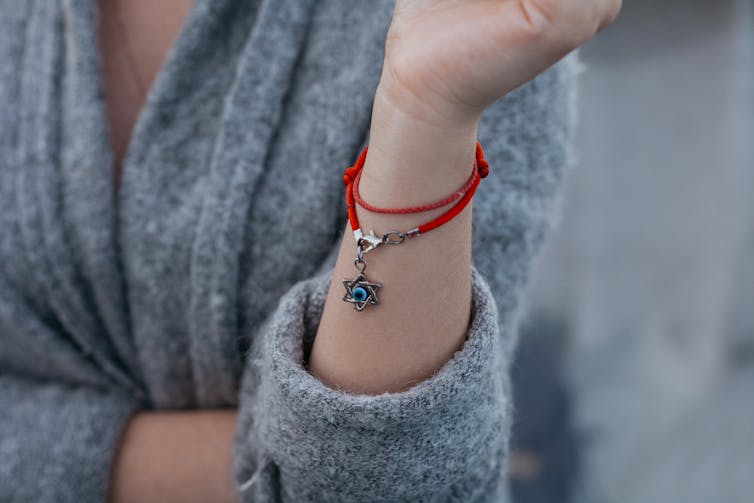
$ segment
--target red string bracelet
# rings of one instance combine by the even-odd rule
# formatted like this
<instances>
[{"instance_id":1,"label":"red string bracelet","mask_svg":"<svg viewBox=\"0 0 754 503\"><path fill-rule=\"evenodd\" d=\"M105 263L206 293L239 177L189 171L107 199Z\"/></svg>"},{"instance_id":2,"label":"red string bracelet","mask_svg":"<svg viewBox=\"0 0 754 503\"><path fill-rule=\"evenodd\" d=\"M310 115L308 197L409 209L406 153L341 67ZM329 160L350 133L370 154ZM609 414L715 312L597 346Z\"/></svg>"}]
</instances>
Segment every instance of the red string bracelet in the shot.
<instances>
[{"instance_id":1,"label":"red string bracelet","mask_svg":"<svg viewBox=\"0 0 754 503\"><path fill-rule=\"evenodd\" d=\"M461 197L470 189L478 175L478 171L475 163L474 169L465 184L454 193L443 199L428 204L404 208L380 208L370 204L361 198L359 191L359 186L363 169L358 172L353 182L352 191L355 202L368 211L387 214L403 214L423 212L438 208L446 205Z\"/></svg>"},{"instance_id":2,"label":"red string bracelet","mask_svg":"<svg viewBox=\"0 0 754 503\"><path fill-rule=\"evenodd\" d=\"M346 199L349 220L357 246L357 257L354 262L359 273L356 278L342 280L347 292L341 300L352 303L355 310L361 311L369 304L380 304L376 293L383 285L368 281L364 273L366 265L363 255L383 244L398 244L443 225L461 212L472 198L481 179L489 175L489 166L480 143L477 140L474 168L470 177L460 189L446 198L424 205L402 208L379 208L365 202L358 194L358 182L365 163L368 147L365 147L354 165L346 169L343 178L346 189ZM461 198L454 206L436 218L406 232L391 230L378 237L373 230L367 235L362 232L356 213L355 203L357 202L366 209L382 213L415 213L437 208Z\"/></svg>"}]
</instances>

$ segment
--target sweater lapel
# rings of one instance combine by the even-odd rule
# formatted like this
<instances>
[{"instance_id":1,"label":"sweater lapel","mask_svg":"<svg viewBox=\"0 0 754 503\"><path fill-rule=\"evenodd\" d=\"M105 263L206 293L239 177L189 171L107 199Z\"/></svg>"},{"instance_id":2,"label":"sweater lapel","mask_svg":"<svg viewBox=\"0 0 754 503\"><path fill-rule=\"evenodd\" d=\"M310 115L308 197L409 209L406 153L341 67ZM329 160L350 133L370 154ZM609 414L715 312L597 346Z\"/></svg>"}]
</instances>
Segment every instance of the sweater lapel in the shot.
<instances>
[{"instance_id":1,"label":"sweater lapel","mask_svg":"<svg viewBox=\"0 0 754 503\"><path fill-rule=\"evenodd\" d=\"M36 1L31 8L26 56L22 71L21 109L24 113L19 127L17 195L23 242L26 247L30 284L41 288L35 298L44 299L54 321L69 340L100 367L111 378L139 396L138 371L132 345L128 337L121 278L115 252L115 238L111 180L106 136L102 128L104 122L95 105L100 95L96 78L96 44L92 49L90 33L81 26L93 20L93 12L87 3L74 0L59 2Z\"/></svg>"},{"instance_id":2,"label":"sweater lapel","mask_svg":"<svg viewBox=\"0 0 754 503\"><path fill-rule=\"evenodd\" d=\"M190 345L198 402L207 405L235 404L238 398L237 387L242 369L242 357L237 346L240 270L245 223L254 190L267 164L268 152L278 125L297 59L307 36L307 26L315 0L277 0L262 2L257 22L243 50L233 84L223 110L222 125L213 151L192 254L190 283L191 299L189 314Z\"/></svg>"},{"instance_id":3,"label":"sweater lapel","mask_svg":"<svg viewBox=\"0 0 754 503\"><path fill-rule=\"evenodd\" d=\"M158 79L134 133L124 167L120 196L121 238L134 333L152 401L160 407L217 406L237 403L237 380L243 365L237 349L237 285L232 282L238 269L242 227L250 195L261 174L297 56L305 39L308 17L315 0L265 0L249 2L230 0L200 1L191 14Z\"/></svg>"}]
</instances>

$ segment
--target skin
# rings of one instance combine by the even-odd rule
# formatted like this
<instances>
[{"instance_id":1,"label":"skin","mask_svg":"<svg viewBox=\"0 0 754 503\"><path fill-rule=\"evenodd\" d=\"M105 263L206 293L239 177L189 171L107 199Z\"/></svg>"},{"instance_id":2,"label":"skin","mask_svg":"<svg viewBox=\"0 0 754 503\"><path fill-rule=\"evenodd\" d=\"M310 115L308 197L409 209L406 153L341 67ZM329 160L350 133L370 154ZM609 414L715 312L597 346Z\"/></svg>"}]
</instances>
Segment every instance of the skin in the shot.
<instances>
[{"instance_id":1,"label":"skin","mask_svg":"<svg viewBox=\"0 0 754 503\"><path fill-rule=\"evenodd\" d=\"M181 28L194 0L163 0L156 2L145 0L98 0L100 48L102 57L104 87L109 121L111 143L115 157L114 170L116 180L120 178L121 166L133 128L146 99L147 93L160 69Z\"/></svg>"},{"instance_id":2,"label":"skin","mask_svg":"<svg viewBox=\"0 0 754 503\"><path fill-rule=\"evenodd\" d=\"M373 107L369 152L359 188L364 199L379 206L406 206L434 201L461 186L471 172L479 121L484 110L493 102L539 74L613 21L620 8L620 0L397 0L385 47L385 60ZM356 393L374 394L404 390L432 375L464 344L470 315L470 286L472 201L453 221L396 247L381 247L365 255L368 277L383 284L379 305L357 312L340 298L345 293L340 278L354 278L355 243L350 227L346 227L325 306L309 362L309 371L329 386ZM232 482L232 450L236 411L138 412L127 425L113 468L109 502L240 501ZM104 82L115 160L114 172L117 180L123 155L146 94L183 22L193 0L153 2L146 0L100 0ZM415 215L384 215L356 209L364 231L373 228L378 235L394 228L405 231L443 212L446 207Z\"/></svg>"}]
</instances>

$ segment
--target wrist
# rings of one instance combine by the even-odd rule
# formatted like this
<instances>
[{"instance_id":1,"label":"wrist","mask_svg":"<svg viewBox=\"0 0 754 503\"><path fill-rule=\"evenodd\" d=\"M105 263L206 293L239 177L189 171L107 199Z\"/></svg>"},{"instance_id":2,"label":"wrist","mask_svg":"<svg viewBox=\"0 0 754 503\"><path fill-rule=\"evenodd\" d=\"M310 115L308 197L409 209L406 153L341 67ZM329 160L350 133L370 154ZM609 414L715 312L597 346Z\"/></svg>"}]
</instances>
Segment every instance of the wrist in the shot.
<instances>
[{"instance_id":1,"label":"wrist","mask_svg":"<svg viewBox=\"0 0 754 503\"><path fill-rule=\"evenodd\" d=\"M437 99L433 99L430 93L424 94L406 86L392 76L390 71L384 70L380 79L376 91L374 105L376 109L383 109L392 116L399 117L404 121L411 122L431 131L441 131L465 128L475 128L478 124L484 110L469 107L461 108Z\"/></svg>"},{"instance_id":2,"label":"wrist","mask_svg":"<svg viewBox=\"0 0 754 503\"><path fill-rule=\"evenodd\" d=\"M436 199L461 186L469 177L473 169L478 129L478 118L444 124L426 122L407 111L405 107L397 105L392 96L386 94L383 86L376 93L369 139L369 148L360 183L360 191L365 200L379 206L400 206L426 203Z\"/></svg>"}]
</instances>

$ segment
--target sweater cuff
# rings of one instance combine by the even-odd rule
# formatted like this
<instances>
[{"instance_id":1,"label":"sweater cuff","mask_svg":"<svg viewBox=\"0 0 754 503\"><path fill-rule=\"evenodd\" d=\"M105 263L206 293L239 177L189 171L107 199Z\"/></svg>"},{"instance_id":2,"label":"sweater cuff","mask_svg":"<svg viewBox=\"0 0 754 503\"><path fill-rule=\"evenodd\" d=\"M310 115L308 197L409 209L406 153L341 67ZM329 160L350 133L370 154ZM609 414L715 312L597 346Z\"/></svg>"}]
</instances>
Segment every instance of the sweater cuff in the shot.
<instances>
[{"instance_id":1,"label":"sweater cuff","mask_svg":"<svg viewBox=\"0 0 754 503\"><path fill-rule=\"evenodd\" d=\"M295 284L285 295L258 335L260 347L252 353L242 391L239 430L237 437L237 474L247 501L424 501L448 495L472 502L475 492L487 495L504 492L503 462L507 448L511 416L507 364L503 361L496 305L488 284L472 264L472 314L465 343L436 374L406 391L376 395L357 395L328 387L303 368L304 349L315 335L332 277L333 269Z\"/></svg>"}]
</instances>

